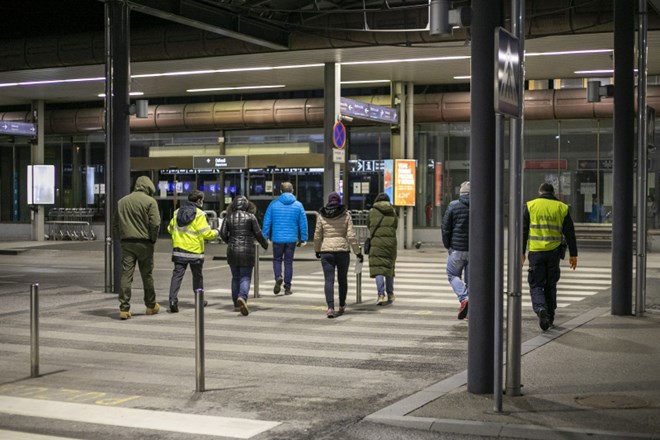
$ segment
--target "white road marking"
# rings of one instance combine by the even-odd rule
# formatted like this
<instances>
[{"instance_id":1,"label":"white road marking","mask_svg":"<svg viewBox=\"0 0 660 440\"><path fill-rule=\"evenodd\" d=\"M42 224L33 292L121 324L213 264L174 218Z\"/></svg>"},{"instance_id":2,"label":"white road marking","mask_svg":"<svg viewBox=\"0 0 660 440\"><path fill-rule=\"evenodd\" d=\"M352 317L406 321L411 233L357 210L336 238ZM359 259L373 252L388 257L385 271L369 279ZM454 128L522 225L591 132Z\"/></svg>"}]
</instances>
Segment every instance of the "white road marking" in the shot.
<instances>
[{"instance_id":1,"label":"white road marking","mask_svg":"<svg viewBox=\"0 0 660 440\"><path fill-rule=\"evenodd\" d=\"M103 406L22 398L18 397L0 396L0 413L15 415L87 423L142 429L227 437L247 439L278 426L280 422L178 413L129 408Z\"/></svg>"}]
</instances>

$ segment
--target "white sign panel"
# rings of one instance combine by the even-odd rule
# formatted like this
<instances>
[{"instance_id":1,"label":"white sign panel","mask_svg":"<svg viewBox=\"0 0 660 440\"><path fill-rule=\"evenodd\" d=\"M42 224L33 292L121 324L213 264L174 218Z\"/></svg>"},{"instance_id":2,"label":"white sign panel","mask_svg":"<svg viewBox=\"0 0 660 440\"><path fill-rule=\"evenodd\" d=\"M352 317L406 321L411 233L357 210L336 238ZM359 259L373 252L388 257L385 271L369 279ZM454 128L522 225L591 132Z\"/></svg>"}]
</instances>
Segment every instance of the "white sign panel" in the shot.
<instances>
[{"instance_id":1,"label":"white sign panel","mask_svg":"<svg viewBox=\"0 0 660 440\"><path fill-rule=\"evenodd\" d=\"M334 148L333 151L333 163L344 163L345 161L345 151L344 149L340 149Z\"/></svg>"},{"instance_id":2,"label":"white sign panel","mask_svg":"<svg viewBox=\"0 0 660 440\"><path fill-rule=\"evenodd\" d=\"M27 170L27 202L29 205L36 204L55 204L55 165L28 165Z\"/></svg>"}]
</instances>

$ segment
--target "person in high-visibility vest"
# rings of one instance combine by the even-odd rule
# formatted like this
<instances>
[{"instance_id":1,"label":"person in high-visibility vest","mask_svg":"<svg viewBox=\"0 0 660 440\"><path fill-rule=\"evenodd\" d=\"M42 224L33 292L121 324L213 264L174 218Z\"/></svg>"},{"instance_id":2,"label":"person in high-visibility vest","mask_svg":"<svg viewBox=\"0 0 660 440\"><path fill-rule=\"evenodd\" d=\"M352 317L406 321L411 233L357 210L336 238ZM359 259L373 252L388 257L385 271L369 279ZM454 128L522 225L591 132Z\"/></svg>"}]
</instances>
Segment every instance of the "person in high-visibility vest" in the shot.
<instances>
[{"instance_id":1,"label":"person in high-visibility vest","mask_svg":"<svg viewBox=\"0 0 660 440\"><path fill-rule=\"evenodd\" d=\"M218 237L219 231L210 227L205 213L202 209L204 198L204 193L198 190L193 190L181 204L180 208L175 211L167 230L171 234L173 247L172 260L174 267L170 284L169 299L170 313L179 313L178 302L178 293L188 265L190 266L192 273L193 292L203 289L203 275L202 271L204 260L205 240L212 240ZM206 306L207 300L203 304Z\"/></svg>"},{"instance_id":2,"label":"person in high-visibility vest","mask_svg":"<svg viewBox=\"0 0 660 440\"><path fill-rule=\"evenodd\" d=\"M539 319L539 327L545 331L553 325L557 303L557 283L560 278L560 260L564 258L566 247L568 245L570 266L574 271L577 266L577 257L578 253L574 225L567 205L556 198L554 194L554 188L552 184L545 182L539 187L539 197L527 202L523 211L523 219L522 262L525 263L525 250L529 249L529 266L528 279L533 309ZM565 245L561 237L565 237Z\"/></svg>"}]
</instances>

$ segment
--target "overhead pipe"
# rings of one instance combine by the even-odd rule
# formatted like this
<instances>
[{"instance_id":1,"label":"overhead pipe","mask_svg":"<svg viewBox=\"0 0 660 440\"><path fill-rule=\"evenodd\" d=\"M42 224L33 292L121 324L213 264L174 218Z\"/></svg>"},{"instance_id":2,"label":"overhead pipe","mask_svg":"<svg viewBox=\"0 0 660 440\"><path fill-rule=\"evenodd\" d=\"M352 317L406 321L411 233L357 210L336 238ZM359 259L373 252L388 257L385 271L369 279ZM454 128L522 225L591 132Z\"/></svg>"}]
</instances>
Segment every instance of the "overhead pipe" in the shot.
<instances>
[{"instance_id":1,"label":"overhead pipe","mask_svg":"<svg viewBox=\"0 0 660 440\"><path fill-rule=\"evenodd\" d=\"M268 128L310 126L321 127L323 123L323 98L286 99L176 104L149 105L147 118L130 117L130 130L134 132ZM526 91L524 97L525 119L532 120L613 118L613 103L610 98L598 103L588 103L585 97L585 88L577 89L537 90ZM470 120L470 94L466 92L444 93L415 95L414 100L414 119L416 123L466 122ZM46 110L43 122L46 134L84 134L103 131L104 108ZM27 111L0 112L0 120L16 122L28 122L31 114ZM660 112L660 86L649 86L647 90L647 105L655 108L656 112ZM379 105L387 105L390 96L372 95L352 98ZM359 125L360 121L356 119L351 125Z\"/></svg>"}]
</instances>

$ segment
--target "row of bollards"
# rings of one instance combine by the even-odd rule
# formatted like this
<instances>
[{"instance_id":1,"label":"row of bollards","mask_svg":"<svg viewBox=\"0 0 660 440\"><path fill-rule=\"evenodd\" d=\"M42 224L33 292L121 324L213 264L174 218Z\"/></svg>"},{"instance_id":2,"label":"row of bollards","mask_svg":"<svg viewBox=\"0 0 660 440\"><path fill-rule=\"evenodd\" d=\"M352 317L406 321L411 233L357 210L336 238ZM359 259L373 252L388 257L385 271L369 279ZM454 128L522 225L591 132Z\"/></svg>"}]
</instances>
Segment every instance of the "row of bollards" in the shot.
<instances>
[{"instance_id":1,"label":"row of bollards","mask_svg":"<svg viewBox=\"0 0 660 440\"><path fill-rule=\"evenodd\" d=\"M195 290L195 361L196 383L196 391L201 392L205 391L205 373L204 320L204 309L205 305L203 288ZM31 377L37 377L39 374L39 283L31 284L30 291L31 361ZM259 299L259 250L257 247L255 254L254 281L254 297ZM357 262L356 269L356 303L362 303L361 292L361 263Z\"/></svg>"}]
</instances>

